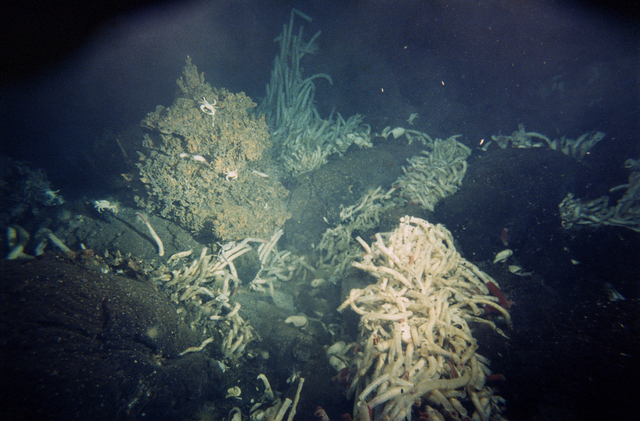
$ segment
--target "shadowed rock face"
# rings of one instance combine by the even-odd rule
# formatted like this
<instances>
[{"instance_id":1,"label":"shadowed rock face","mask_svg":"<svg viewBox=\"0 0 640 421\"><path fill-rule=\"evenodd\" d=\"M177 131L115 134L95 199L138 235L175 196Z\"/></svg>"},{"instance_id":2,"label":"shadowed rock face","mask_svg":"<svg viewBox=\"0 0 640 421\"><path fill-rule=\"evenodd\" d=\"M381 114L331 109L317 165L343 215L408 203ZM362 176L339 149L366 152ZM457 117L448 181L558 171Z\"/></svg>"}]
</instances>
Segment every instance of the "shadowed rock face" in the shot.
<instances>
[{"instance_id":1,"label":"shadowed rock face","mask_svg":"<svg viewBox=\"0 0 640 421\"><path fill-rule=\"evenodd\" d=\"M301 252L309 252L313 249L312 245L318 245L326 229L339 223L341 206L348 206L357 203L366 192L381 186L388 189L398 177L402 175L402 167L411 156L418 155L425 147L418 142L400 147L395 142L381 142L373 148L369 149L352 150L341 159L332 160L315 171L300 175L292 186L287 186L291 191L288 208L293 217L285 223L285 237L287 242ZM393 217L391 226L380 227L384 230L392 230L399 218ZM402 217L408 210L403 210L397 214ZM410 213L416 217L422 214Z\"/></svg>"},{"instance_id":2,"label":"shadowed rock face","mask_svg":"<svg viewBox=\"0 0 640 421\"><path fill-rule=\"evenodd\" d=\"M217 364L200 353L193 353L178 358L178 354L198 342L165 297L149 282L104 275L64 259L49 255L29 261L4 261L0 263L2 278L0 325L3 379L1 388L3 419L138 419L143 416L152 419L178 419L194 411L194 403L220 396L221 374Z\"/></svg>"},{"instance_id":3,"label":"shadowed rock face","mask_svg":"<svg viewBox=\"0 0 640 421\"><path fill-rule=\"evenodd\" d=\"M535 261L539 263L541 258L556 258L561 255L562 241L550 241L555 234L557 240L561 235L560 219L558 215L558 205L579 176L580 163L562 153L544 148L510 149L492 151L473 158L469 161L469 169L459 191L453 196L443 199L435 208L435 217L451 230L467 258L475 261L492 260L496 253L505 248L502 240L508 241L508 248L519 250L519 257L526 261L528 255L535 255Z\"/></svg>"},{"instance_id":4,"label":"shadowed rock face","mask_svg":"<svg viewBox=\"0 0 640 421\"><path fill-rule=\"evenodd\" d=\"M583 291L601 287L603 279L617 279L619 286L638 278L632 273L638 273L638 239L629 229L608 227L567 230L562 228L558 206L570 191L579 197L591 199L610 194L607 185L599 181L602 177L594 173L597 168L589 161L582 163L559 152L545 148L496 150L473 156L469 161L469 168L459 191L454 195L444 199L435 207L435 221L443 223L452 233L465 257L473 261L493 260L495 254L506 248L512 249L518 264L542 276L546 284L569 289L574 281L581 282ZM593 280L594 285L585 285L587 279ZM572 260L583 263L576 267Z\"/></svg>"},{"instance_id":5,"label":"shadowed rock face","mask_svg":"<svg viewBox=\"0 0 640 421\"><path fill-rule=\"evenodd\" d=\"M571 232L561 228L558 205L570 190L578 193L579 197L593 198L609 192L599 187L589 172L594 169L556 151L543 148L494 150L469 159L469 168L459 192L442 200L435 209L435 219L452 231L459 251L500 282L500 286L517 304L510 309L514 328L507 333L511 339L506 346L493 338L481 338L482 350L492 361L492 371L506 375L508 386L497 385L508 404L507 418L522 419L544 418L607 419L631 419L638 410L638 402L632 396L636 379L631 375L639 370L636 362L640 307L637 300L607 302L603 282L614 279L617 287L634 295L637 285L639 238L632 231L617 227L585 228ZM512 261L533 272L532 277L519 277L509 273L504 264L491 264L496 253L506 248L503 239L514 252ZM582 263L573 265L571 258ZM501 236L505 227L509 234Z\"/></svg>"}]
</instances>

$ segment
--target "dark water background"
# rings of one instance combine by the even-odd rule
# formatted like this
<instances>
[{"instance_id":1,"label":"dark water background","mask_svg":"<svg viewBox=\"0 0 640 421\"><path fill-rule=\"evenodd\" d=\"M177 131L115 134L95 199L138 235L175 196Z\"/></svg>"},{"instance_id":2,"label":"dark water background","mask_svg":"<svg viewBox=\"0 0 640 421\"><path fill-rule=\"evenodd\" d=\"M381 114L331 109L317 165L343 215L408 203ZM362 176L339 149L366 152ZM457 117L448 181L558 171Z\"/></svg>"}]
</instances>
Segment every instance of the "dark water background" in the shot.
<instances>
[{"instance_id":1,"label":"dark water background","mask_svg":"<svg viewBox=\"0 0 640 421\"><path fill-rule=\"evenodd\" d=\"M442 138L461 133L470 147L496 133L510 134L521 123L552 138L563 136L574 138L589 130L605 131L607 136L588 158L594 165L594 180L615 185L627 181L622 161L639 155L639 28L636 10L624 3L608 3L607 9L595 3L544 1L503 2L433 1L279 1L226 1L222 2L109 3L47 2L30 5L27 1L3 18L9 20L2 69L0 113L2 124L2 154L30 162L33 167L43 167L56 188L62 188L67 196L96 188L123 169L101 160L121 154L115 143L100 144L103 134L135 132L141 119L159 104L171 105L176 89L175 83L188 54L212 86L245 92L259 103L279 46L273 42L295 6L315 19L304 28L307 37L322 29L318 53L303 62L306 74L325 72L333 77L334 85L319 81L315 100L324 117L334 109L344 115L363 114L376 132L388 125L407 125L406 120L413 111L420 115L414 128ZM133 149L140 146L140 139L134 134L122 138Z\"/></svg>"}]
</instances>

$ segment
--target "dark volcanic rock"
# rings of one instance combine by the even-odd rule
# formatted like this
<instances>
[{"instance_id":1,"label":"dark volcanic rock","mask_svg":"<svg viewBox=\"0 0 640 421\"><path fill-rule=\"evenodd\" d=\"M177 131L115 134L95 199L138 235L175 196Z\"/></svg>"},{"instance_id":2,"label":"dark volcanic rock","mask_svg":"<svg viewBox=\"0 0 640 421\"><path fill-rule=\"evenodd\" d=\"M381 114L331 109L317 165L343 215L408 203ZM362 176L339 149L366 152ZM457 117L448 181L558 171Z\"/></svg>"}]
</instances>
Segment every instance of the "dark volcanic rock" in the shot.
<instances>
[{"instance_id":1,"label":"dark volcanic rock","mask_svg":"<svg viewBox=\"0 0 640 421\"><path fill-rule=\"evenodd\" d=\"M291 191L288 208L292 215L285 225L285 237L288 244L293 246L300 252L310 252L314 245L318 245L326 229L339 223L341 206L346 207L357 203L366 192L382 186L386 191L402 173L402 167L411 156L420 154L420 150L427 149L418 142L400 146L394 142L381 142L372 149L353 150L340 159L333 159L315 171L300 175L290 187ZM399 221L394 220L394 226Z\"/></svg>"},{"instance_id":2,"label":"dark volcanic rock","mask_svg":"<svg viewBox=\"0 0 640 421\"><path fill-rule=\"evenodd\" d=\"M509 248L514 250L528 270L535 270L544 275L552 260L565 255L558 206L576 182L580 171L580 165L576 160L556 151L545 148L530 148L526 149L508 149L491 151L470 160L468 172L459 191L454 195L442 200L435 209L435 218L444 223L460 244L459 248L469 260L478 261L493 259L496 253L505 248L500 237L504 229ZM564 262L570 265L568 256Z\"/></svg>"},{"instance_id":3,"label":"dark volcanic rock","mask_svg":"<svg viewBox=\"0 0 640 421\"><path fill-rule=\"evenodd\" d=\"M167 300L151 283L122 277L104 275L62 258L47 255L28 261L4 261L0 263L2 278L1 304L2 366L2 419L141 419L180 419L193 412L198 402L219 396L216 386L221 384L219 367L199 352L179 357L179 353L198 342Z\"/></svg>"}]
</instances>

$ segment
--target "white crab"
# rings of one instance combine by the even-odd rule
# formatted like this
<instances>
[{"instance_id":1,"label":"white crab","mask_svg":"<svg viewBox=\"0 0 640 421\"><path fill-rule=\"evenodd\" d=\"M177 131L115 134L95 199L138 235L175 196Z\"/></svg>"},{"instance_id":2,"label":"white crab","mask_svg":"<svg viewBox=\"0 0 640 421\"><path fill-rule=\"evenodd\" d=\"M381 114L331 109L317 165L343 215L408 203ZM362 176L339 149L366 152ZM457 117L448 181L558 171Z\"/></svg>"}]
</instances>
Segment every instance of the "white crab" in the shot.
<instances>
[{"instance_id":1,"label":"white crab","mask_svg":"<svg viewBox=\"0 0 640 421\"><path fill-rule=\"evenodd\" d=\"M233 170L229 170L225 171L226 180L234 179L237 180L238 178L238 170L237 168Z\"/></svg>"},{"instance_id":2,"label":"white crab","mask_svg":"<svg viewBox=\"0 0 640 421\"><path fill-rule=\"evenodd\" d=\"M217 102L217 101L214 97L214 101L212 104L207 101L205 97L204 96L202 102L201 100L200 110L204 113L212 116L212 127L214 126L215 122L215 115L217 108L215 108L215 106Z\"/></svg>"},{"instance_id":3,"label":"white crab","mask_svg":"<svg viewBox=\"0 0 640 421\"><path fill-rule=\"evenodd\" d=\"M97 200L94 202L94 206L99 213L101 213L105 210L109 210L115 214L117 214L119 210L119 204L116 202L112 203L107 200Z\"/></svg>"},{"instance_id":4,"label":"white crab","mask_svg":"<svg viewBox=\"0 0 640 421\"><path fill-rule=\"evenodd\" d=\"M44 195L47 199L45 204L48 206L58 205L64 203L64 201L62 197L58 195L59 191L58 189L54 191L49 188L45 189L43 189L43 193Z\"/></svg>"},{"instance_id":5,"label":"white crab","mask_svg":"<svg viewBox=\"0 0 640 421\"><path fill-rule=\"evenodd\" d=\"M292 370L291 373L290 377L286 380L287 384L291 384L300 379L301 372L300 371Z\"/></svg>"}]
</instances>

